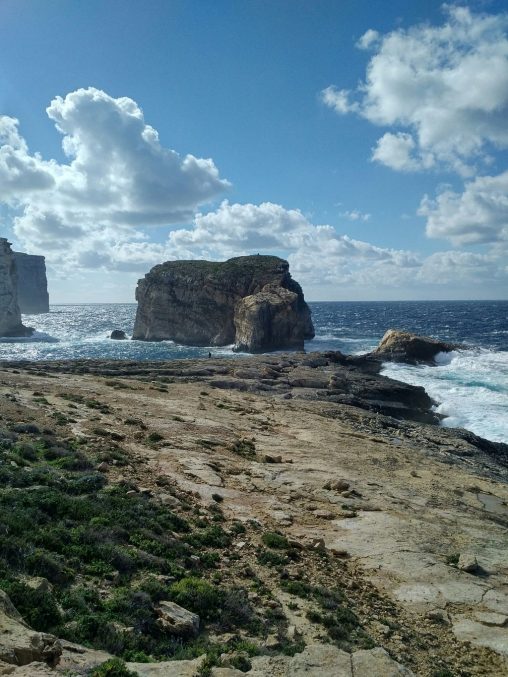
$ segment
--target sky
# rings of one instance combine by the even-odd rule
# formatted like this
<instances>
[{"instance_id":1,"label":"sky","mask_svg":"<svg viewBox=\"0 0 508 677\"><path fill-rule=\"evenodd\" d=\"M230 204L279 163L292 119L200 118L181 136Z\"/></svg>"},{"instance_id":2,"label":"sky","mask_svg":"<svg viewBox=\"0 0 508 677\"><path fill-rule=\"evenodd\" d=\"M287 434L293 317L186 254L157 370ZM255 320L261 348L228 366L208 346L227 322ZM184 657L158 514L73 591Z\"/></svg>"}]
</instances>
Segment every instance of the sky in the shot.
<instances>
[{"instance_id":1,"label":"sky","mask_svg":"<svg viewBox=\"0 0 508 677\"><path fill-rule=\"evenodd\" d=\"M134 302L136 281L162 260L201 258L219 260L249 254L275 254L287 259L308 300L508 299L508 11L505 0L478 0L444 4L430 0L67 0L0 0L0 237L8 237L16 250L45 255L52 303Z\"/></svg>"}]
</instances>

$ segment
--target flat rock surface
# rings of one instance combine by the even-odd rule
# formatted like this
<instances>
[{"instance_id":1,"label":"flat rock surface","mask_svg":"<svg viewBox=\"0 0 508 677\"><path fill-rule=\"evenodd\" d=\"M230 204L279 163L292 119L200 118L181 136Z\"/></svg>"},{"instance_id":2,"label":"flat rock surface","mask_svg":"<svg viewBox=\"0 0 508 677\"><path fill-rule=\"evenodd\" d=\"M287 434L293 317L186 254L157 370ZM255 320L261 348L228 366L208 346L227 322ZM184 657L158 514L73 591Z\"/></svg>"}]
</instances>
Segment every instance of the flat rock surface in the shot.
<instances>
[{"instance_id":1,"label":"flat rock surface","mask_svg":"<svg viewBox=\"0 0 508 677\"><path fill-rule=\"evenodd\" d=\"M126 436L121 445L132 458L144 460L127 468L109 467L106 472L110 483L126 477L156 494L161 491L153 479L163 475L207 505L218 492L226 519L257 522L262 530L279 530L303 548L313 547L339 553L349 581L357 581L363 596L358 597L357 610L371 635L401 666L371 669L370 675L410 674L403 669L428 677L445 661L475 675L506 675L507 668L508 626L496 622L508 615L508 570L506 446L484 441L470 433L386 416L382 411L333 400L334 389L317 387L334 374L334 383L347 383L352 368L346 357L315 357L316 367L302 364L312 356L298 355L259 356L249 359L188 361L180 363L64 363L27 365L0 364L0 398L10 393L37 415L31 393L44 390L48 412L66 412L66 402L57 395L62 392L81 394L109 403L110 412L100 414L100 426ZM307 645L320 644L320 631L300 610L292 611L293 597L281 595L281 604ZM372 613L369 589L396 606L399 629L390 628L382 612ZM72 434L91 437L94 425L86 408L79 405L73 412ZM306 674L282 672L286 657L261 657L252 660L263 672L248 674ZM162 438L156 444L146 445L146 430L137 438L125 421L139 418ZM473 574L457 567L462 552L474 557L481 569ZM252 440L253 453L239 454L238 440ZM292 386L288 381L296 368L300 379L309 378L307 385ZM387 657L373 653L358 658L359 666ZM369 361L356 371L372 376ZM281 457L281 463L266 463L266 456ZM244 542L239 552L247 552L255 546ZM123 389L106 384L122 379ZM293 669L305 656L299 653Z\"/></svg>"}]
</instances>

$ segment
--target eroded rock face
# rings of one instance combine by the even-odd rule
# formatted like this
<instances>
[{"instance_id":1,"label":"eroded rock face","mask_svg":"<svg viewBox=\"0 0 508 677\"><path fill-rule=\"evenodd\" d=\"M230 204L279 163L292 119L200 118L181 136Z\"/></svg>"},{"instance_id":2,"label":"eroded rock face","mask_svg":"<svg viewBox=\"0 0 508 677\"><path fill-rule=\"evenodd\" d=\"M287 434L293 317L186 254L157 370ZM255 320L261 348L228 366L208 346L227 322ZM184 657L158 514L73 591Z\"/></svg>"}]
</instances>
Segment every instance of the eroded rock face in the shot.
<instances>
[{"instance_id":1,"label":"eroded rock face","mask_svg":"<svg viewBox=\"0 0 508 677\"><path fill-rule=\"evenodd\" d=\"M0 661L17 666L27 665L33 662L42 662L52 666L57 663L62 652L61 644L53 635L34 631L26 624L6 594L0 590Z\"/></svg>"},{"instance_id":2,"label":"eroded rock face","mask_svg":"<svg viewBox=\"0 0 508 677\"><path fill-rule=\"evenodd\" d=\"M203 261L174 261L155 266L138 284L136 295L138 307L133 335L133 339L154 341L169 339L187 345L225 345L236 343L243 350L254 352L290 347L301 349L305 339L315 336L309 309L305 301L300 285L291 278L288 262L277 257L256 255L231 259L223 263Z\"/></svg>"},{"instance_id":3,"label":"eroded rock face","mask_svg":"<svg viewBox=\"0 0 508 677\"><path fill-rule=\"evenodd\" d=\"M47 286L47 282L45 260L45 256L30 255L25 253L13 252L17 273L18 301L19 306L22 313L31 314L45 313L49 312L49 296Z\"/></svg>"},{"instance_id":4,"label":"eroded rock face","mask_svg":"<svg viewBox=\"0 0 508 677\"><path fill-rule=\"evenodd\" d=\"M434 360L437 354L441 352L450 352L464 346L462 346L441 341L427 337L419 336L408 332L391 329L386 332L377 348L373 351L372 355L387 361L434 364Z\"/></svg>"},{"instance_id":5,"label":"eroded rock face","mask_svg":"<svg viewBox=\"0 0 508 677\"><path fill-rule=\"evenodd\" d=\"M256 294L245 297L238 302L235 309L234 322L236 331L235 344L235 351L260 352L282 348L289 348L302 349L304 339L311 331L310 311L299 295L293 291L277 285L266 285L261 291Z\"/></svg>"},{"instance_id":6,"label":"eroded rock face","mask_svg":"<svg viewBox=\"0 0 508 677\"><path fill-rule=\"evenodd\" d=\"M32 330L24 326L21 321L21 313L18 302L17 283L17 276L14 257L10 243L4 238L0 238L0 336L24 336L32 334Z\"/></svg>"}]
</instances>

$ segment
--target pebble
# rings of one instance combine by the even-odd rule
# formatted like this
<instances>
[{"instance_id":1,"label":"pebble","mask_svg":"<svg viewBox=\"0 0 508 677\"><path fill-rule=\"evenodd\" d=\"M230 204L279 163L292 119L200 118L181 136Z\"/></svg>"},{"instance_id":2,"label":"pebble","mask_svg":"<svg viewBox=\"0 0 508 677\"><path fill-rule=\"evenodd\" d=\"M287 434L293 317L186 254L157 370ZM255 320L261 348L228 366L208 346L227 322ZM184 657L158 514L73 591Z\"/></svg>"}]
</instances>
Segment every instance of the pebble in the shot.
<instances>
[{"instance_id":1,"label":"pebble","mask_svg":"<svg viewBox=\"0 0 508 677\"><path fill-rule=\"evenodd\" d=\"M336 515L332 512L325 510L319 510L319 509L313 511L313 515L318 518L321 519L332 520L334 519Z\"/></svg>"}]
</instances>

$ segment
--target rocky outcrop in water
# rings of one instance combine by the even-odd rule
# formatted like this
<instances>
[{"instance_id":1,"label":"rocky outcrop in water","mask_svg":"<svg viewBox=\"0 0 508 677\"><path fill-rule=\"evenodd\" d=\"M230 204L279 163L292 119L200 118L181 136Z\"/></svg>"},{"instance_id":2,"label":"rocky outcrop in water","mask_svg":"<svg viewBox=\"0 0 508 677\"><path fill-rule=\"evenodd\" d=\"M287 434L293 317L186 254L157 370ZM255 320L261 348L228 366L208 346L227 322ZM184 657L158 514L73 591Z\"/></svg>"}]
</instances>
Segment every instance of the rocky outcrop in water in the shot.
<instances>
[{"instance_id":1,"label":"rocky outcrop in water","mask_svg":"<svg viewBox=\"0 0 508 677\"><path fill-rule=\"evenodd\" d=\"M450 352L464 347L457 344L453 344L437 340L429 337L419 336L408 332L391 329L386 332L377 348L373 351L372 356L387 361L402 362L412 364L424 363L429 364L434 364L436 355L441 352Z\"/></svg>"},{"instance_id":2,"label":"rocky outcrop in water","mask_svg":"<svg viewBox=\"0 0 508 677\"><path fill-rule=\"evenodd\" d=\"M6 337L11 336L24 336L32 334L32 330L24 326L21 321L21 313L18 302L17 279L17 275L14 257L10 243L4 238L0 238L0 336Z\"/></svg>"},{"instance_id":3,"label":"rocky outcrop in water","mask_svg":"<svg viewBox=\"0 0 508 677\"><path fill-rule=\"evenodd\" d=\"M47 282L45 260L44 256L31 255L19 252L13 252L17 271L18 289L18 302L21 312L27 314L32 314L45 313L49 312L49 296L47 286Z\"/></svg>"},{"instance_id":4,"label":"rocky outcrop in water","mask_svg":"<svg viewBox=\"0 0 508 677\"><path fill-rule=\"evenodd\" d=\"M238 350L257 352L287 348L302 349L305 339L313 338L314 334L310 311L305 301L300 285L290 277L288 262L277 257L256 255L231 259L225 262L191 261L174 261L155 266L138 284L136 295L138 306L133 335L133 339L154 341L170 339L185 345L221 345L236 344Z\"/></svg>"}]
</instances>

